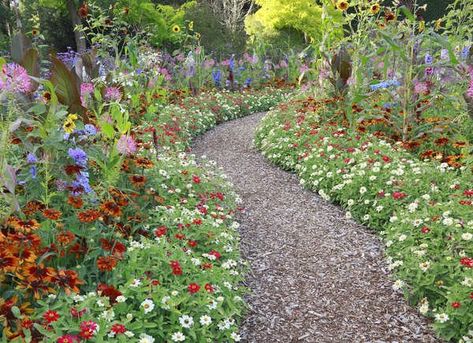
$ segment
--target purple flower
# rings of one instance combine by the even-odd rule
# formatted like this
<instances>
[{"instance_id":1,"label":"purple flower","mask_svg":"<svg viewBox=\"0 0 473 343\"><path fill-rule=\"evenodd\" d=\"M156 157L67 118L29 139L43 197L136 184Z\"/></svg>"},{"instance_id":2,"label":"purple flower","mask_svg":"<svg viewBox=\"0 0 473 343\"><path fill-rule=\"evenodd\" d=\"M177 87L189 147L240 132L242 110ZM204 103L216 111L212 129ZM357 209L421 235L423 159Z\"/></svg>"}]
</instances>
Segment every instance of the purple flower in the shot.
<instances>
[{"instance_id":1,"label":"purple flower","mask_svg":"<svg viewBox=\"0 0 473 343\"><path fill-rule=\"evenodd\" d=\"M26 159L27 163L32 164L39 162L38 161L37 157L33 154L32 153L28 153L27 157Z\"/></svg>"},{"instance_id":2,"label":"purple flower","mask_svg":"<svg viewBox=\"0 0 473 343\"><path fill-rule=\"evenodd\" d=\"M121 99L122 95L120 89L117 87L107 87L105 93L105 99L112 101L118 101Z\"/></svg>"},{"instance_id":3,"label":"purple flower","mask_svg":"<svg viewBox=\"0 0 473 343\"><path fill-rule=\"evenodd\" d=\"M117 149L120 154L127 156L127 155L131 155L136 152L137 148L136 143L132 137L130 136L122 135L118 141L117 144Z\"/></svg>"},{"instance_id":4,"label":"purple flower","mask_svg":"<svg viewBox=\"0 0 473 343\"><path fill-rule=\"evenodd\" d=\"M83 150L79 148L75 148L75 149L70 148L68 151L68 155L74 160L77 165L84 167L87 165L88 156L87 155Z\"/></svg>"},{"instance_id":5,"label":"purple flower","mask_svg":"<svg viewBox=\"0 0 473 343\"><path fill-rule=\"evenodd\" d=\"M15 93L27 93L32 91L32 85L31 80L25 68L15 63L9 63L4 65L0 74L0 90L3 90Z\"/></svg>"}]
</instances>

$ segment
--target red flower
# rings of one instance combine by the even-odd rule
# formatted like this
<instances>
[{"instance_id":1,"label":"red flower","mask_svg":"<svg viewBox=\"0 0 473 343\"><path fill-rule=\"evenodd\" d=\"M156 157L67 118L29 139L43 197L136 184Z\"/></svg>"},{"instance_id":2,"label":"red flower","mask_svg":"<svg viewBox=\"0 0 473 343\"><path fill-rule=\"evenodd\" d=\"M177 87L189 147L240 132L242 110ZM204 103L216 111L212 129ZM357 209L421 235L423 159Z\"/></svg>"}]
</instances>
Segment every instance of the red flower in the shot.
<instances>
[{"instance_id":1,"label":"red flower","mask_svg":"<svg viewBox=\"0 0 473 343\"><path fill-rule=\"evenodd\" d=\"M450 305L454 308L457 309L461 307L461 303L459 302L454 302Z\"/></svg>"},{"instance_id":2,"label":"red flower","mask_svg":"<svg viewBox=\"0 0 473 343\"><path fill-rule=\"evenodd\" d=\"M197 241L191 240L189 240L188 243L189 246L192 247L196 247L198 245Z\"/></svg>"},{"instance_id":3,"label":"red flower","mask_svg":"<svg viewBox=\"0 0 473 343\"><path fill-rule=\"evenodd\" d=\"M56 342L59 343L72 343L79 342L79 340L77 336L75 335L66 334L58 338Z\"/></svg>"},{"instance_id":4,"label":"red flower","mask_svg":"<svg viewBox=\"0 0 473 343\"><path fill-rule=\"evenodd\" d=\"M54 322L56 322L60 317L60 316L57 312L52 310L48 310L43 314L43 318L46 320L48 324Z\"/></svg>"},{"instance_id":5,"label":"red flower","mask_svg":"<svg viewBox=\"0 0 473 343\"><path fill-rule=\"evenodd\" d=\"M460 259L460 263L464 266L468 268L473 268L473 258L465 257L464 257Z\"/></svg>"},{"instance_id":6,"label":"red flower","mask_svg":"<svg viewBox=\"0 0 473 343\"><path fill-rule=\"evenodd\" d=\"M81 338L86 339L86 340L92 338L98 329L98 324L90 320L89 321L85 321L80 324L80 328L81 330L80 334L79 334Z\"/></svg>"},{"instance_id":7,"label":"red flower","mask_svg":"<svg viewBox=\"0 0 473 343\"><path fill-rule=\"evenodd\" d=\"M430 231L430 229L428 227L424 226L423 228L422 226L421 232L425 234L429 233Z\"/></svg>"},{"instance_id":8,"label":"red flower","mask_svg":"<svg viewBox=\"0 0 473 343\"><path fill-rule=\"evenodd\" d=\"M200 286L199 285L195 283L191 283L188 287L188 289L189 293L193 294L197 293L200 289Z\"/></svg>"},{"instance_id":9,"label":"red flower","mask_svg":"<svg viewBox=\"0 0 473 343\"><path fill-rule=\"evenodd\" d=\"M103 296L108 297L111 304L117 303L116 302L117 297L122 295L122 293L113 286L112 285L108 285L104 283L100 283L97 287L97 291Z\"/></svg>"},{"instance_id":10,"label":"red flower","mask_svg":"<svg viewBox=\"0 0 473 343\"><path fill-rule=\"evenodd\" d=\"M127 331L125 326L121 324L116 324L112 325L111 331L116 334L123 334Z\"/></svg>"},{"instance_id":11,"label":"red flower","mask_svg":"<svg viewBox=\"0 0 473 343\"><path fill-rule=\"evenodd\" d=\"M209 254L210 255L216 256L215 257L217 260L221 258L221 254L217 251L216 250L212 250Z\"/></svg>"},{"instance_id":12,"label":"red flower","mask_svg":"<svg viewBox=\"0 0 473 343\"><path fill-rule=\"evenodd\" d=\"M463 194L468 197L473 197L473 189L469 189L465 190Z\"/></svg>"},{"instance_id":13,"label":"red flower","mask_svg":"<svg viewBox=\"0 0 473 343\"><path fill-rule=\"evenodd\" d=\"M213 286L211 284L207 283L206 283L204 287L207 292L212 293L214 290Z\"/></svg>"},{"instance_id":14,"label":"red flower","mask_svg":"<svg viewBox=\"0 0 473 343\"><path fill-rule=\"evenodd\" d=\"M73 306L70 310L71 316L75 318L79 318L83 316L84 313L85 315L86 309L81 310L79 311L74 307Z\"/></svg>"},{"instance_id":15,"label":"red flower","mask_svg":"<svg viewBox=\"0 0 473 343\"><path fill-rule=\"evenodd\" d=\"M154 232L157 237L160 237L166 234L167 232L167 228L165 226L161 226L157 228Z\"/></svg>"},{"instance_id":16,"label":"red flower","mask_svg":"<svg viewBox=\"0 0 473 343\"><path fill-rule=\"evenodd\" d=\"M178 261L172 261L171 260L170 265L172 269L172 273L175 275L182 275L183 272L181 267Z\"/></svg>"},{"instance_id":17,"label":"red flower","mask_svg":"<svg viewBox=\"0 0 473 343\"><path fill-rule=\"evenodd\" d=\"M99 270L102 271L112 271L116 266L118 261L116 257L112 256L102 256L98 258L96 263Z\"/></svg>"},{"instance_id":18,"label":"red flower","mask_svg":"<svg viewBox=\"0 0 473 343\"><path fill-rule=\"evenodd\" d=\"M200 177L195 175L194 174L193 178L192 178L194 183L199 184L201 181Z\"/></svg>"},{"instance_id":19,"label":"red flower","mask_svg":"<svg viewBox=\"0 0 473 343\"><path fill-rule=\"evenodd\" d=\"M396 192L398 191L394 192L393 192L392 196L395 200L399 200L404 198L408 195L402 192Z\"/></svg>"}]
</instances>

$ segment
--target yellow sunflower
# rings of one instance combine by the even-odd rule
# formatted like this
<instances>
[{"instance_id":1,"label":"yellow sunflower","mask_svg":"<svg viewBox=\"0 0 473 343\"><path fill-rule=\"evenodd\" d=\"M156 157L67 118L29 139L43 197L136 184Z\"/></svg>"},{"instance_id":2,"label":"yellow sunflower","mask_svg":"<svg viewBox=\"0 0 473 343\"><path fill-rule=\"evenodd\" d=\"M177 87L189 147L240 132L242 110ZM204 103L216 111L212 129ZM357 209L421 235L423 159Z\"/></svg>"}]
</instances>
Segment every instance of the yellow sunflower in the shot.
<instances>
[{"instance_id":1,"label":"yellow sunflower","mask_svg":"<svg viewBox=\"0 0 473 343\"><path fill-rule=\"evenodd\" d=\"M179 25L175 25L172 27L172 31L175 33L179 33L181 31L181 27L180 29Z\"/></svg>"},{"instance_id":2,"label":"yellow sunflower","mask_svg":"<svg viewBox=\"0 0 473 343\"><path fill-rule=\"evenodd\" d=\"M380 10L380 6L377 2L376 4L371 5L369 11L372 15L373 15L377 14Z\"/></svg>"},{"instance_id":3,"label":"yellow sunflower","mask_svg":"<svg viewBox=\"0 0 473 343\"><path fill-rule=\"evenodd\" d=\"M345 0L338 0L336 4L336 6L339 10L344 11L346 11L348 9L349 5L347 1Z\"/></svg>"},{"instance_id":4,"label":"yellow sunflower","mask_svg":"<svg viewBox=\"0 0 473 343\"><path fill-rule=\"evenodd\" d=\"M435 21L434 28L437 31L441 28L442 24L442 19L438 19Z\"/></svg>"},{"instance_id":5,"label":"yellow sunflower","mask_svg":"<svg viewBox=\"0 0 473 343\"><path fill-rule=\"evenodd\" d=\"M194 26L194 22L192 21L190 21L188 25L189 30L193 31Z\"/></svg>"}]
</instances>

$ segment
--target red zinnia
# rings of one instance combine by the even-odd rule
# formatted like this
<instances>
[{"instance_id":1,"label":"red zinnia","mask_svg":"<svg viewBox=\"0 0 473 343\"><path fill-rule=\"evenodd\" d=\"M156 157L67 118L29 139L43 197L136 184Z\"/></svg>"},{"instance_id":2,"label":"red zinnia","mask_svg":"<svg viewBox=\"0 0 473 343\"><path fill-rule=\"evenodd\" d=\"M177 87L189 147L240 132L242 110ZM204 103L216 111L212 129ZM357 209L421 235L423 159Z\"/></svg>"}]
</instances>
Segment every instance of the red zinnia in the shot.
<instances>
[{"instance_id":1,"label":"red zinnia","mask_svg":"<svg viewBox=\"0 0 473 343\"><path fill-rule=\"evenodd\" d=\"M468 268L473 268L473 258L465 257L464 257L460 259L460 263L464 266Z\"/></svg>"},{"instance_id":2,"label":"red zinnia","mask_svg":"<svg viewBox=\"0 0 473 343\"><path fill-rule=\"evenodd\" d=\"M56 322L60 317L60 316L57 312L52 310L48 310L43 314L43 318L46 320L48 324L54 322Z\"/></svg>"},{"instance_id":3,"label":"red zinnia","mask_svg":"<svg viewBox=\"0 0 473 343\"><path fill-rule=\"evenodd\" d=\"M123 334L127 331L125 326L121 324L116 324L112 325L111 331L116 334Z\"/></svg>"},{"instance_id":4,"label":"red zinnia","mask_svg":"<svg viewBox=\"0 0 473 343\"><path fill-rule=\"evenodd\" d=\"M402 199L406 197L408 195L402 192L393 192L392 195L392 197L396 200Z\"/></svg>"},{"instance_id":5,"label":"red zinnia","mask_svg":"<svg viewBox=\"0 0 473 343\"><path fill-rule=\"evenodd\" d=\"M79 341L78 337L74 335L67 334L62 336L57 339L57 343L72 343L79 342Z\"/></svg>"},{"instance_id":6,"label":"red zinnia","mask_svg":"<svg viewBox=\"0 0 473 343\"><path fill-rule=\"evenodd\" d=\"M157 237L160 237L166 234L167 232L167 228L165 226L161 226L157 228L154 232Z\"/></svg>"},{"instance_id":7,"label":"red zinnia","mask_svg":"<svg viewBox=\"0 0 473 343\"><path fill-rule=\"evenodd\" d=\"M430 231L430 229L428 227L424 226L423 228L422 226L421 232L425 234L429 233Z\"/></svg>"},{"instance_id":8,"label":"red zinnia","mask_svg":"<svg viewBox=\"0 0 473 343\"><path fill-rule=\"evenodd\" d=\"M207 292L212 293L214 290L213 286L211 284L207 283L204 287Z\"/></svg>"},{"instance_id":9,"label":"red zinnia","mask_svg":"<svg viewBox=\"0 0 473 343\"><path fill-rule=\"evenodd\" d=\"M198 184L202 181L201 180L199 176L195 176L194 174L193 178L193 182L197 184Z\"/></svg>"},{"instance_id":10,"label":"red zinnia","mask_svg":"<svg viewBox=\"0 0 473 343\"><path fill-rule=\"evenodd\" d=\"M450 305L454 308L457 309L461 307L461 303L459 302L454 302Z\"/></svg>"},{"instance_id":11,"label":"red zinnia","mask_svg":"<svg viewBox=\"0 0 473 343\"><path fill-rule=\"evenodd\" d=\"M200 289L200 286L199 285L195 283L191 283L188 287L188 289L189 293L193 294L197 293Z\"/></svg>"}]
</instances>

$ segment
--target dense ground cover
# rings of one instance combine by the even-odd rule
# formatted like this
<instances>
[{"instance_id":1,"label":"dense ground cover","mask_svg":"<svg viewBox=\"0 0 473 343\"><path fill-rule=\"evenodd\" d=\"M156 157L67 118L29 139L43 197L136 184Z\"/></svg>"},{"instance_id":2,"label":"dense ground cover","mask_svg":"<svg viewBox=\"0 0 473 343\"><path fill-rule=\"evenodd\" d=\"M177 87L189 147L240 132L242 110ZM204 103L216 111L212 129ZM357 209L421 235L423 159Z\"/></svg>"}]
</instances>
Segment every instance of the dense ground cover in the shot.
<instances>
[{"instance_id":1,"label":"dense ground cover","mask_svg":"<svg viewBox=\"0 0 473 343\"><path fill-rule=\"evenodd\" d=\"M469 340L471 334L473 302L473 253L471 241L473 237L473 195L471 170L464 167L455 170L446 163L419 160L399 144L381 139L371 134L352 132L346 127L334 121L327 121L326 115L337 109L338 99L315 100L301 97L286 104L281 104L264 118L254 140L267 158L285 169L293 171L299 175L301 184L316 191L324 198L341 204L346 210L347 218L353 218L379 231L386 242L389 267L397 278L393 286L395 290L403 290L412 304L418 307L420 312L434 318L436 329L443 338Z\"/></svg>"}]
</instances>

